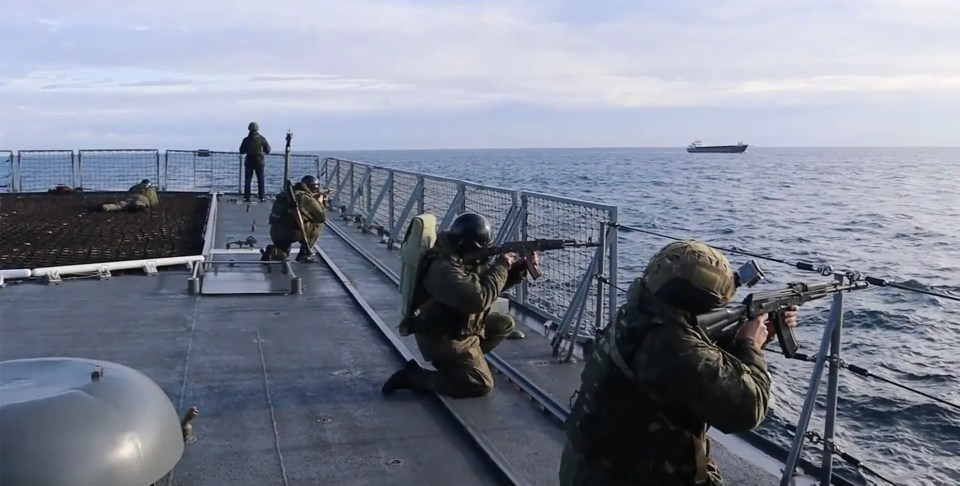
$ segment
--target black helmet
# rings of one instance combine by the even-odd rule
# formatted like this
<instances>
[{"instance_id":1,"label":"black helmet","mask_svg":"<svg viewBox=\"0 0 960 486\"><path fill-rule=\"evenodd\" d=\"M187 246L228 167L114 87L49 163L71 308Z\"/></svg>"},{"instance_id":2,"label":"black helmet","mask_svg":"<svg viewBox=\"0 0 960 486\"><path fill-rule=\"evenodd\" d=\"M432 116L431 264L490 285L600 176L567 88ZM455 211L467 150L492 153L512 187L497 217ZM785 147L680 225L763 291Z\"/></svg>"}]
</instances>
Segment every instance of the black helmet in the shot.
<instances>
[{"instance_id":1,"label":"black helmet","mask_svg":"<svg viewBox=\"0 0 960 486\"><path fill-rule=\"evenodd\" d=\"M144 179L142 180L141 180L140 184L147 185L145 186L150 186L151 184L150 180L148 179Z\"/></svg>"},{"instance_id":2,"label":"black helmet","mask_svg":"<svg viewBox=\"0 0 960 486\"><path fill-rule=\"evenodd\" d=\"M463 213L454 219L448 230L448 236L450 243L454 246L458 253L463 254L488 246L492 241L492 229L487 219L480 215L475 213Z\"/></svg>"},{"instance_id":3,"label":"black helmet","mask_svg":"<svg viewBox=\"0 0 960 486\"><path fill-rule=\"evenodd\" d=\"M309 189L314 193L320 193L320 182L318 178L312 175L305 175L300 181L301 184Z\"/></svg>"}]
</instances>

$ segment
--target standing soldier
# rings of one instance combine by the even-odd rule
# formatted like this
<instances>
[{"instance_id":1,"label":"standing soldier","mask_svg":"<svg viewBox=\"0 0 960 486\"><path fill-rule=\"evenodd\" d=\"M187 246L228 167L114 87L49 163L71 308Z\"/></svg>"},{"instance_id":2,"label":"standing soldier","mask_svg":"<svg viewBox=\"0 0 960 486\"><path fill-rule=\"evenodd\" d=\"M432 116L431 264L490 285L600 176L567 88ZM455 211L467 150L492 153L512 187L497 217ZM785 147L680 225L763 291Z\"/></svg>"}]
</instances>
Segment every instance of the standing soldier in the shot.
<instances>
[{"instance_id":1,"label":"standing soldier","mask_svg":"<svg viewBox=\"0 0 960 486\"><path fill-rule=\"evenodd\" d=\"M262 261L274 260L281 261L287 258L294 242L300 242L300 249L296 258L297 262L308 263L316 262L312 252L312 247L320 236L325 220L326 212L324 208L325 195L321 193L319 180L315 176L307 175L292 187L294 200L285 188L275 199L269 219L272 244L262 251Z\"/></svg>"},{"instance_id":2,"label":"standing soldier","mask_svg":"<svg viewBox=\"0 0 960 486\"><path fill-rule=\"evenodd\" d=\"M258 132L259 128L257 122L252 122L248 124L249 135L242 140L239 150L240 154L246 154L244 165L245 170L244 183L244 201L250 203L252 175L256 173L258 188L258 194L260 202L264 202L264 181L265 155L271 153L271 148L267 140Z\"/></svg>"},{"instance_id":3,"label":"standing soldier","mask_svg":"<svg viewBox=\"0 0 960 486\"><path fill-rule=\"evenodd\" d=\"M157 206L159 201L156 189L152 184L149 179L143 179L141 182L129 188L127 192L127 197L119 202L103 204L100 209L105 212L125 210L134 211L140 211Z\"/></svg>"}]
</instances>

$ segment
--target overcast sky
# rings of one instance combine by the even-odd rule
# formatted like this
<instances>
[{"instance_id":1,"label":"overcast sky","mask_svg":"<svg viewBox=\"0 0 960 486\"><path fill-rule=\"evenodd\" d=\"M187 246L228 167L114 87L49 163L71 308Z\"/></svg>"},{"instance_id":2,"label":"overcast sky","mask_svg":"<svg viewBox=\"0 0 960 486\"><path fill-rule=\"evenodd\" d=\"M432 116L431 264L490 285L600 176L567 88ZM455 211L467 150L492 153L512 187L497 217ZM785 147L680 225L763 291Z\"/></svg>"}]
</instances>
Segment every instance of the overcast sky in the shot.
<instances>
[{"instance_id":1,"label":"overcast sky","mask_svg":"<svg viewBox=\"0 0 960 486\"><path fill-rule=\"evenodd\" d=\"M0 52L0 149L75 148L203 148L236 150L249 121L257 121L275 146L282 147L285 130L294 130L294 150L473 147L682 146L697 138L707 143L743 142L763 146L821 146L960 145L960 0L507 0L503 1L367 0L163 0L3 0L4 14L0 18L4 45Z\"/></svg>"}]
</instances>

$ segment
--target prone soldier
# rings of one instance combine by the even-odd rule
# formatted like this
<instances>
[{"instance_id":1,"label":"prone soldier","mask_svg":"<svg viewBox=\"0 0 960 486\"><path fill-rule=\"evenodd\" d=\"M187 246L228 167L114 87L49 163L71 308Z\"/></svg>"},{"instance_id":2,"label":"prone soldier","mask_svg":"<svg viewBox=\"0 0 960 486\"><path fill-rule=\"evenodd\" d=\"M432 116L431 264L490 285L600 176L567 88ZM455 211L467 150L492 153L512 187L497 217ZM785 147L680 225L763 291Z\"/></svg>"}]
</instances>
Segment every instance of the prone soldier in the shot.
<instances>
[{"instance_id":1,"label":"prone soldier","mask_svg":"<svg viewBox=\"0 0 960 486\"><path fill-rule=\"evenodd\" d=\"M159 202L157 191L149 179L143 179L140 183L136 184L128 189L126 198L115 203L103 204L100 209L105 212L125 210L132 211L140 211L157 206Z\"/></svg>"}]
</instances>

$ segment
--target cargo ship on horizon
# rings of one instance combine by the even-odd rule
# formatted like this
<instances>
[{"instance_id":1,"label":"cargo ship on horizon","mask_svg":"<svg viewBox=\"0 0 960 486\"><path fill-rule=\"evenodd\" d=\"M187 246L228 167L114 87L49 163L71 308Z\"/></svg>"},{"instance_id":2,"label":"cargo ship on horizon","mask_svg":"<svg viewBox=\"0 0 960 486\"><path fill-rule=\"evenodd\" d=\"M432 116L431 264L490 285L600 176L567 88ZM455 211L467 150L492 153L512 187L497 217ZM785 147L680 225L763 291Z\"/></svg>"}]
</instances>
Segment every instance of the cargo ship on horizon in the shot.
<instances>
[{"instance_id":1,"label":"cargo ship on horizon","mask_svg":"<svg viewBox=\"0 0 960 486\"><path fill-rule=\"evenodd\" d=\"M686 149L688 153L744 153L749 145L740 142L736 145L703 146L701 141L693 141Z\"/></svg>"}]
</instances>

